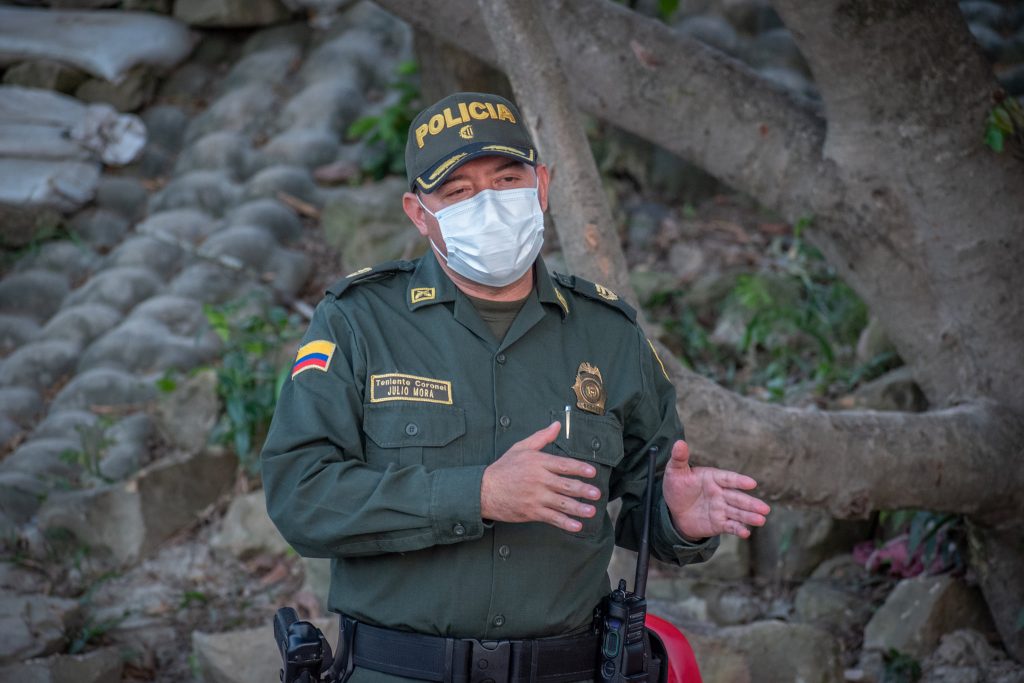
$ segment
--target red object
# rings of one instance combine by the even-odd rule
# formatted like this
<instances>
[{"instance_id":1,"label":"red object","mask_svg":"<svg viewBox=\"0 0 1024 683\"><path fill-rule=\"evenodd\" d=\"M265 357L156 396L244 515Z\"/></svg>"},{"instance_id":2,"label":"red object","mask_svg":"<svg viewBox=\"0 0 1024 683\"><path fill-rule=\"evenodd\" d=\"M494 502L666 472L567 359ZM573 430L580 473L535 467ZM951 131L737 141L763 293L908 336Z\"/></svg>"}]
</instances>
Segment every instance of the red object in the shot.
<instances>
[{"instance_id":1,"label":"red object","mask_svg":"<svg viewBox=\"0 0 1024 683\"><path fill-rule=\"evenodd\" d=\"M655 615L648 613L645 622L646 628L659 638L667 654L668 666L666 683L703 683L693 650L685 636L671 623Z\"/></svg>"}]
</instances>

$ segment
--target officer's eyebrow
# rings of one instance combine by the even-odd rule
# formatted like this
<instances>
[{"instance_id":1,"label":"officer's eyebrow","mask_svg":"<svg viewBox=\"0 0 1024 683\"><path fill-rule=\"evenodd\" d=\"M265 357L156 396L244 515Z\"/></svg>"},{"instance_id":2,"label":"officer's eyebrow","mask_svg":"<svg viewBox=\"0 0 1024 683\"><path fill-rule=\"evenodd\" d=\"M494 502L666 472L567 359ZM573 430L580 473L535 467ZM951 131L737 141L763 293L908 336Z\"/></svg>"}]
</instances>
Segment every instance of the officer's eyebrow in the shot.
<instances>
[{"instance_id":1,"label":"officer's eyebrow","mask_svg":"<svg viewBox=\"0 0 1024 683\"><path fill-rule=\"evenodd\" d=\"M493 174L497 174L510 168L514 167L521 168L525 168L526 164L524 162L513 159L509 159L491 171ZM459 168L451 173L442 184L437 188L440 190L450 183L460 180L465 179L465 174L461 173Z\"/></svg>"}]
</instances>

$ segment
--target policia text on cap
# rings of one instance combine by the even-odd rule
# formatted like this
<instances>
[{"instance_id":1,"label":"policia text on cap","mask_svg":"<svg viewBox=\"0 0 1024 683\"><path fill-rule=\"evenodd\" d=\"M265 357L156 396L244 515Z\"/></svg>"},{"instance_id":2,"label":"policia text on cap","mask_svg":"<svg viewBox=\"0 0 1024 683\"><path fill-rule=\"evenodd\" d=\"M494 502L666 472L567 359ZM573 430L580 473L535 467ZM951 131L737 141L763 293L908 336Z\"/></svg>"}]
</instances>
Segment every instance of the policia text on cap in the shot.
<instances>
[{"instance_id":1,"label":"policia text on cap","mask_svg":"<svg viewBox=\"0 0 1024 683\"><path fill-rule=\"evenodd\" d=\"M689 465L673 388L658 356L635 322L635 312L609 289L581 278L548 272L541 254L549 178L514 103L482 93L456 93L423 110L412 123L406 153L409 189L403 199L404 212L431 248L423 258L362 267L328 289L298 350L290 381L285 382L261 459L268 512L286 539L303 556L332 558L329 608L343 615L343 637L337 658L349 681L448 680L584 681L595 677L598 644L590 629L594 607L610 591L606 570L614 543L635 549L640 532L648 450L659 448L650 548L657 559L682 565L710 558L721 532L747 538L750 526L764 525L768 505L747 493L756 482L738 473ZM623 505L614 526L605 508L618 497Z\"/></svg>"}]
</instances>

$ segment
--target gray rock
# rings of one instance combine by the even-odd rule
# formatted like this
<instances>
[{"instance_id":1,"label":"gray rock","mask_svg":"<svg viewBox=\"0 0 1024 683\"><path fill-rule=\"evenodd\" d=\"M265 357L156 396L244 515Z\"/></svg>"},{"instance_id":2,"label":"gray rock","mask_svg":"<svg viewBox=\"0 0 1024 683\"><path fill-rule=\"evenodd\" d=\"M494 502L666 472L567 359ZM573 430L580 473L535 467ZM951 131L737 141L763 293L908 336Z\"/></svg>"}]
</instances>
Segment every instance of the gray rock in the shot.
<instances>
[{"instance_id":1,"label":"gray rock","mask_svg":"<svg viewBox=\"0 0 1024 683\"><path fill-rule=\"evenodd\" d=\"M175 169L176 173L181 174L196 170L223 171L235 180L243 180L249 177L258 164L257 159L260 155L253 150L248 136L232 131L218 131L207 134L196 140L185 149L179 157Z\"/></svg>"},{"instance_id":2,"label":"gray rock","mask_svg":"<svg viewBox=\"0 0 1024 683\"><path fill-rule=\"evenodd\" d=\"M125 167L124 172L131 176L143 179L163 178L171 175L174 157L172 153L155 144L149 144L144 147L140 156L130 165Z\"/></svg>"},{"instance_id":3,"label":"gray rock","mask_svg":"<svg viewBox=\"0 0 1024 683\"><path fill-rule=\"evenodd\" d=\"M73 628L80 616L80 607L78 601L40 595L17 595L7 592L0 592L0 631L5 637L0 640L0 663L8 663L57 652L64 644L65 633Z\"/></svg>"},{"instance_id":4,"label":"gray rock","mask_svg":"<svg viewBox=\"0 0 1024 683\"><path fill-rule=\"evenodd\" d=\"M738 56L740 51L740 40L736 32L728 22L716 16L699 15L686 18L675 26L680 33L696 39L731 56Z\"/></svg>"},{"instance_id":5,"label":"gray rock","mask_svg":"<svg viewBox=\"0 0 1024 683\"><path fill-rule=\"evenodd\" d=\"M913 377L911 368L903 366L857 388L853 395L842 400L840 404L843 408L914 412L922 412L928 409L927 399Z\"/></svg>"},{"instance_id":6,"label":"gray rock","mask_svg":"<svg viewBox=\"0 0 1024 683\"><path fill-rule=\"evenodd\" d=\"M78 213L71 219L71 227L80 237L90 244L100 249L109 249L122 241L130 228L129 221L119 214L105 209L95 208L89 208Z\"/></svg>"},{"instance_id":7,"label":"gray rock","mask_svg":"<svg viewBox=\"0 0 1024 683\"><path fill-rule=\"evenodd\" d=\"M322 199L308 170L295 166L276 165L264 169L251 178L247 183L245 189L245 196L248 199L268 198L277 199L280 192L316 206L322 205Z\"/></svg>"},{"instance_id":8,"label":"gray rock","mask_svg":"<svg viewBox=\"0 0 1024 683\"><path fill-rule=\"evenodd\" d=\"M402 209L401 196L407 190L405 180L398 178L388 178L381 182L358 188L339 188L332 190L321 217L325 240L332 246L343 250L346 269L351 271L384 261L399 258L421 240Z\"/></svg>"},{"instance_id":9,"label":"gray rock","mask_svg":"<svg viewBox=\"0 0 1024 683\"><path fill-rule=\"evenodd\" d=\"M37 568L31 568L14 561L0 561L0 589L5 589L15 593L23 594L34 593L45 593L48 581L44 573Z\"/></svg>"},{"instance_id":10,"label":"gray rock","mask_svg":"<svg viewBox=\"0 0 1024 683\"><path fill-rule=\"evenodd\" d=\"M339 146L337 135L331 131L322 129L318 130L291 129L272 138L262 150L265 162L306 167L311 169L333 162L338 154Z\"/></svg>"},{"instance_id":11,"label":"gray rock","mask_svg":"<svg viewBox=\"0 0 1024 683\"><path fill-rule=\"evenodd\" d=\"M797 72L787 68L769 66L758 69L758 73L766 80L795 95L813 100L818 97L817 91L810 81Z\"/></svg>"},{"instance_id":12,"label":"gray rock","mask_svg":"<svg viewBox=\"0 0 1024 683\"><path fill-rule=\"evenodd\" d=\"M669 265L673 274L677 277L680 282L687 283L695 280L705 267L705 261L704 250L686 242L677 242L670 247L669 254Z\"/></svg>"},{"instance_id":13,"label":"gray rock","mask_svg":"<svg viewBox=\"0 0 1024 683\"><path fill-rule=\"evenodd\" d=\"M290 546L282 537L267 514L266 502L262 490L238 497L232 501L225 516L221 522L220 527L209 541L213 548L228 552L240 558L248 557L258 553L267 553L277 555L284 554Z\"/></svg>"},{"instance_id":14,"label":"gray rock","mask_svg":"<svg viewBox=\"0 0 1024 683\"><path fill-rule=\"evenodd\" d=\"M295 240L301 235L303 229L301 220L293 210L281 202L275 199L257 199L242 204L230 212L226 219L227 225L255 225L266 229L271 232L279 243L286 244Z\"/></svg>"},{"instance_id":15,"label":"gray rock","mask_svg":"<svg viewBox=\"0 0 1024 683\"><path fill-rule=\"evenodd\" d=\"M0 313L0 352L5 354L16 348L20 347L38 336L40 328L38 322L33 318L23 315L16 315Z\"/></svg>"},{"instance_id":16,"label":"gray rock","mask_svg":"<svg viewBox=\"0 0 1024 683\"><path fill-rule=\"evenodd\" d=\"M856 349L856 362L860 365L866 364L885 354L896 354L896 349L888 339L880 321L877 317L872 316L859 336Z\"/></svg>"},{"instance_id":17,"label":"gray rock","mask_svg":"<svg viewBox=\"0 0 1024 683\"><path fill-rule=\"evenodd\" d=\"M0 513L11 522L19 525L29 521L39 508L47 495L48 489L47 485L35 475L19 471L0 463Z\"/></svg>"},{"instance_id":18,"label":"gray rock","mask_svg":"<svg viewBox=\"0 0 1024 683\"><path fill-rule=\"evenodd\" d=\"M313 269L309 258L303 253L297 251L280 248L275 248L262 268L262 276L270 280L271 288L292 295L296 295L305 283Z\"/></svg>"},{"instance_id":19,"label":"gray rock","mask_svg":"<svg viewBox=\"0 0 1024 683\"><path fill-rule=\"evenodd\" d=\"M106 435L110 442L99 464L99 471L104 478L115 481L124 479L138 471L153 460L154 452L151 444L156 434L156 424L154 418L146 413L137 413L126 417L107 430Z\"/></svg>"},{"instance_id":20,"label":"gray rock","mask_svg":"<svg viewBox=\"0 0 1024 683\"><path fill-rule=\"evenodd\" d=\"M921 683L963 683L978 682L1019 683L1024 680L1024 666L1013 662L1001 651L993 647L981 633L968 629L961 629L943 636L937 649L922 662L923 675L921 679Z\"/></svg>"},{"instance_id":21,"label":"gray rock","mask_svg":"<svg viewBox=\"0 0 1024 683\"><path fill-rule=\"evenodd\" d=\"M0 389L0 411L18 425L25 427L34 422L43 409L43 403L38 391L25 387L7 387Z\"/></svg>"},{"instance_id":22,"label":"gray rock","mask_svg":"<svg viewBox=\"0 0 1024 683\"><path fill-rule=\"evenodd\" d=\"M29 345L22 347L0 362L0 386L11 386L20 385L42 390L49 388L72 372L80 349L77 344L59 339L45 339Z\"/></svg>"},{"instance_id":23,"label":"gray rock","mask_svg":"<svg viewBox=\"0 0 1024 683\"><path fill-rule=\"evenodd\" d=\"M719 5L719 10L728 21L738 30L751 35L756 35L772 29L782 27L783 23L767 0L722 0Z\"/></svg>"},{"instance_id":24,"label":"gray rock","mask_svg":"<svg viewBox=\"0 0 1024 683\"><path fill-rule=\"evenodd\" d=\"M80 208L93 198L100 173L99 162L89 161L59 160L0 157L0 176L4 181L0 186L0 207L4 208L3 217L9 221L18 220L13 226L5 224L0 239L3 243L17 245L27 244L29 240L17 241L20 233L47 225L55 218L59 220L60 213L70 213ZM37 233L29 232L30 238Z\"/></svg>"},{"instance_id":25,"label":"gray rock","mask_svg":"<svg viewBox=\"0 0 1024 683\"><path fill-rule=\"evenodd\" d=\"M3 73L3 83L18 86L48 90L71 94L88 77L86 73L59 62L43 59L20 62L11 66Z\"/></svg>"},{"instance_id":26,"label":"gray rock","mask_svg":"<svg viewBox=\"0 0 1024 683\"><path fill-rule=\"evenodd\" d=\"M122 318L121 312L109 305L102 303L84 303L77 305L69 306L55 315L42 330L41 336L48 339L59 339L83 348L89 344L102 333L114 327Z\"/></svg>"},{"instance_id":27,"label":"gray rock","mask_svg":"<svg viewBox=\"0 0 1024 683\"><path fill-rule=\"evenodd\" d=\"M147 234L169 243L176 243L184 245L195 245L201 242L219 227L218 221L206 213L193 209L175 209L162 212L155 212L137 226L136 230L141 234Z\"/></svg>"},{"instance_id":28,"label":"gray rock","mask_svg":"<svg viewBox=\"0 0 1024 683\"><path fill-rule=\"evenodd\" d=\"M131 221L140 217L144 210L148 196L148 192L138 179L122 176L105 175L100 178L97 188L95 202L98 207L114 212Z\"/></svg>"},{"instance_id":29,"label":"gray rock","mask_svg":"<svg viewBox=\"0 0 1024 683\"><path fill-rule=\"evenodd\" d=\"M236 62L220 84L221 88L228 90L241 86L255 83L269 88L280 86L301 63L302 53L301 46L286 41L278 45L250 52Z\"/></svg>"},{"instance_id":30,"label":"gray rock","mask_svg":"<svg viewBox=\"0 0 1024 683\"><path fill-rule=\"evenodd\" d=\"M11 442L23 432L22 428L10 418L4 414L0 413L0 449L6 451Z\"/></svg>"},{"instance_id":31,"label":"gray rock","mask_svg":"<svg viewBox=\"0 0 1024 683\"><path fill-rule=\"evenodd\" d=\"M215 216L221 216L229 209L238 203L241 197L241 188L233 182L223 172L199 170L186 173L176 178L149 200L149 211L153 213L175 209L193 208Z\"/></svg>"},{"instance_id":32,"label":"gray rock","mask_svg":"<svg viewBox=\"0 0 1024 683\"><path fill-rule=\"evenodd\" d=\"M124 660L118 647L108 647L76 655L55 655L40 659L35 659L5 667L0 669L0 680L18 681L22 683L61 683L67 681L78 683L120 683L124 667Z\"/></svg>"},{"instance_id":33,"label":"gray rock","mask_svg":"<svg viewBox=\"0 0 1024 683\"><path fill-rule=\"evenodd\" d=\"M193 119L188 126L185 136L185 141L193 141L211 132L218 131L233 131L250 135L266 129L273 120L278 103L274 93L257 84L253 84L233 89L217 99L211 106Z\"/></svg>"},{"instance_id":34,"label":"gray rock","mask_svg":"<svg viewBox=\"0 0 1024 683\"><path fill-rule=\"evenodd\" d=\"M115 83L104 79L89 79L82 82L75 91L75 96L84 102L95 103L101 102L109 104L121 112L134 112L153 99L158 82L156 72L148 66L137 66L129 71L122 79Z\"/></svg>"},{"instance_id":35,"label":"gray rock","mask_svg":"<svg viewBox=\"0 0 1024 683\"><path fill-rule=\"evenodd\" d=\"M998 32L987 26L980 24L970 24L969 29L984 54L992 61L998 61L1004 48L1004 40Z\"/></svg>"},{"instance_id":36,"label":"gray rock","mask_svg":"<svg viewBox=\"0 0 1024 683\"><path fill-rule=\"evenodd\" d=\"M171 294L210 304L220 304L234 297L249 284L245 277L235 270L211 262L200 262L186 268L169 284L167 291Z\"/></svg>"},{"instance_id":37,"label":"gray rock","mask_svg":"<svg viewBox=\"0 0 1024 683\"><path fill-rule=\"evenodd\" d=\"M168 151L177 151L181 147L189 121L189 116L182 107L171 105L158 105L146 109L141 116L147 128L148 139L150 143L159 146ZM196 92L202 92L202 89L189 93L194 97Z\"/></svg>"},{"instance_id":38,"label":"gray rock","mask_svg":"<svg viewBox=\"0 0 1024 683\"><path fill-rule=\"evenodd\" d=\"M168 294L155 297L139 305L132 313L130 317L133 321L154 321L174 335L185 337L194 337L199 338L212 333L201 304L197 301L187 298ZM208 343L203 339L204 344Z\"/></svg>"},{"instance_id":39,"label":"gray rock","mask_svg":"<svg viewBox=\"0 0 1024 683\"><path fill-rule=\"evenodd\" d=\"M69 240L56 240L47 242L41 246L37 252L18 262L18 269L39 269L52 271L69 279L73 282L81 281L84 277L97 268L99 264L99 256L85 244Z\"/></svg>"},{"instance_id":40,"label":"gray rock","mask_svg":"<svg viewBox=\"0 0 1024 683\"><path fill-rule=\"evenodd\" d=\"M174 391L161 397L157 409L157 417L159 428L165 440L173 446L189 453L197 453L208 444L210 434L220 413L220 403L217 392L217 375L215 371L207 369L187 378L178 384Z\"/></svg>"},{"instance_id":41,"label":"gray rock","mask_svg":"<svg viewBox=\"0 0 1024 683\"><path fill-rule=\"evenodd\" d=\"M759 34L750 44L746 53L746 61L757 70L767 67L777 67L790 70L806 77L810 77L810 71L789 30L785 28L777 28Z\"/></svg>"},{"instance_id":42,"label":"gray rock","mask_svg":"<svg viewBox=\"0 0 1024 683\"><path fill-rule=\"evenodd\" d=\"M102 367L119 368L138 374L162 372L170 369L185 371L215 358L219 348L212 333L207 335L177 335L156 320L143 318L129 318L117 327L96 340L81 356L78 366L79 371Z\"/></svg>"},{"instance_id":43,"label":"gray rock","mask_svg":"<svg viewBox=\"0 0 1024 683\"><path fill-rule=\"evenodd\" d=\"M745 591L723 590L712 600L708 602L709 615L715 623L724 626L737 625L751 622L763 616L764 611L760 602L757 598Z\"/></svg>"},{"instance_id":44,"label":"gray rock","mask_svg":"<svg viewBox=\"0 0 1024 683\"><path fill-rule=\"evenodd\" d=\"M323 43L309 53L298 75L300 82L311 85L321 82L336 81L347 86L355 92L365 92L373 80L373 64L369 63L358 54L361 48L367 51L380 51L380 45L376 42L371 46L364 33L355 31L347 31L338 37ZM353 37L356 43L363 42L364 45L353 44Z\"/></svg>"},{"instance_id":45,"label":"gray rock","mask_svg":"<svg viewBox=\"0 0 1024 683\"><path fill-rule=\"evenodd\" d=\"M188 257L185 251L180 246L163 241L152 236L143 234L133 237L122 243L109 257L108 262L109 266L132 266L145 267L151 269L163 280L169 279L180 270Z\"/></svg>"},{"instance_id":46,"label":"gray rock","mask_svg":"<svg viewBox=\"0 0 1024 683\"><path fill-rule=\"evenodd\" d=\"M745 579L750 575L751 563L749 542L727 534L721 537L719 548L715 552L711 559L705 562L684 567L682 571L685 575L693 576L711 580L730 581Z\"/></svg>"},{"instance_id":47,"label":"gray rock","mask_svg":"<svg viewBox=\"0 0 1024 683\"><path fill-rule=\"evenodd\" d=\"M0 313L29 316L41 322L51 317L60 307L62 301L68 293L69 288L66 276L42 269L34 269L10 274L0 282Z\"/></svg>"},{"instance_id":48,"label":"gray rock","mask_svg":"<svg viewBox=\"0 0 1024 683\"><path fill-rule=\"evenodd\" d=\"M900 581L871 619L864 632L864 649L886 651L893 649L919 659L929 654L937 646L942 635L964 628L993 632L993 627L988 609L978 590L965 584L963 580L947 575L921 576Z\"/></svg>"},{"instance_id":49,"label":"gray rock","mask_svg":"<svg viewBox=\"0 0 1024 683\"><path fill-rule=\"evenodd\" d=\"M244 43L241 51L243 55L247 55L283 46L290 46L303 49L311 39L311 29L308 22L300 20L290 23L268 27L254 32Z\"/></svg>"},{"instance_id":50,"label":"gray rock","mask_svg":"<svg viewBox=\"0 0 1024 683\"><path fill-rule=\"evenodd\" d=\"M968 0L959 3L959 7L966 21L970 24L980 24L992 29L1001 30L1007 27L1008 15L1004 8L996 3L985 0Z\"/></svg>"},{"instance_id":51,"label":"gray rock","mask_svg":"<svg viewBox=\"0 0 1024 683\"><path fill-rule=\"evenodd\" d=\"M93 413L82 410L73 409L62 411L51 411L36 427L31 434L34 439L57 438L76 439L80 437L80 429L95 426L99 418Z\"/></svg>"},{"instance_id":52,"label":"gray rock","mask_svg":"<svg viewBox=\"0 0 1024 683\"><path fill-rule=\"evenodd\" d=\"M773 505L770 521L763 527L753 530L750 540L752 556L756 575L777 580L798 580L804 578L825 559L847 550L856 542L868 537L870 526L868 522L841 520L836 520L822 511L791 508L780 505Z\"/></svg>"},{"instance_id":53,"label":"gray rock","mask_svg":"<svg viewBox=\"0 0 1024 683\"><path fill-rule=\"evenodd\" d=\"M98 555L108 557L114 566L126 566L137 562L148 555L170 537L195 521L196 515L223 493L234 479L237 463L235 457L224 452L209 450L199 454L165 458L143 469L127 483L76 491L63 491L52 494L39 512L40 528L65 528Z\"/></svg>"},{"instance_id":54,"label":"gray rock","mask_svg":"<svg viewBox=\"0 0 1024 683\"><path fill-rule=\"evenodd\" d=\"M360 116L365 104L363 91L350 81L333 74L329 79L315 81L289 100L278 118L278 123L281 129L312 130L328 130L340 136L345 135L350 125Z\"/></svg>"},{"instance_id":55,"label":"gray rock","mask_svg":"<svg viewBox=\"0 0 1024 683\"><path fill-rule=\"evenodd\" d=\"M795 619L801 622L815 624L833 633L863 629L872 614L873 606L862 595L825 580L810 579L802 584L797 590L794 605Z\"/></svg>"},{"instance_id":56,"label":"gray rock","mask_svg":"<svg viewBox=\"0 0 1024 683\"><path fill-rule=\"evenodd\" d=\"M3 460L4 470L19 472L37 477L43 480L61 478L71 479L77 477L82 467L82 460L90 454L84 452L82 440L78 438L44 438L25 442Z\"/></svg>"},{"instance_id":57,"label":"gray rock","mask_svg":"<svg viewBox=\"0 0 1024 683\"><path fill-rule=\"evenodd\" d=\"M109 368L97 368L81 373L59 392L51 405L51 410L90 409L98 408L131 409L138 409L154 399L156 391L152 384L123 371Z\"/></svg>"},{"instance_id":58,"label":"gray rock","mask_svg":"<svg viewBox=\"0 0 1024 683\"><path fill-rule=\"evenodd\" d=\"M198 630L192 632L192 647L204 680L222 683L249 683L266 676L266 672L280 669L280 657L275 649L265 644L273 641L273 629L269 623L261 627L220 633L208 633ZM333 618L312 619L315 625L323 631L328 642L337 642L338 632L338 619Z\"/></svg>"},{"instance_id":59,"label":"gray rock","mask_svg":"<svg viewBox=\"0 0 1024 683\"><path fill-rule=\"evenodd\" d=\"M694 651L703 683L748 683L757 680L752 672L760 671L758 664L751 664L743 653L728 644L722 637L713 633L709 634L693 630L682 629Z\"/></svg>"},{"instance_id":60,"label":"gray rock","mask_svg":"<svg viewBox=\"0 0 1024 683\"><path fill-rule=\"evenodd\" d=\"M844 680L839 646L835 639L825 631L806 624L790 624L779 621L762 621L747 625L724 628L718 634L730 648L743 653L754 675L751 680L761 683L790 683L797 680L806 683L831 683Z\"/></svg>"},{"instance_id":61,"label":"gray rock","mask_svg":"<svg viewBox=\"0 0 1024 683\"><path fill-rule=\"evenodd\" d=\"M997 75L1000 85L1011 95L1017 97L1024 96L1024 62L1000 71ZM1024 31L1020 33L1021 61L1024 61Z\"/></svg>"},{"instance_id":62,"label":"gray rock","mask_svg":"<svg viewBox=\"0 0 1024 683\"><path fill-rule=\"evenodd\" d=\"M186 63L169 74L159 90L158 96L161 101L171 103L163 106L184 107L195 107L195 93L209 93L213 88L218 75L213 65L192 60ZM188 126L188 115L184 119L184 125ZM150 110L157 108L153 106Z\"/></svg>"},{"instance_id":63,"label":"gray rock","mask_svg":"<svg viewBox=\"0 0 1024 683\"><path fill-rule=\"evenodd\" d=\"M242 225L236 225L225 228L212 236L200 247L199 254L207 258L216 259L231 268L255 270L260 268L268 259L276 244L270 232L261 227Z\"/></svg>"},{"instance_id":64,"label":"gray rock","mask_svg":"<svg viewBox=\"0 0 1024 683\"><path fill-rule=\"evenodd\" d=\"M78 289L67 296L64 305L65 309L87 303L102 304L112 307L122 312L127 312L141 301L151 297L161 288L162 284L152 271L136 266L117 266L97 273Z\"/></svg>"},{"instance_id":65,"label":"gray rock","mask_svg":"<svg viewBox=\"0 0 1024 683\"><path fill-rule=\"evenodd\" d=\"M274 24L290 18L288 10L276 0L175 0L173 12L175 17L193 26L210 27L229 27L233 28L263 26Z\"/></svg>"},{"instance_id":66,"label":"gray rock","mask_svg":"<svg viewBox=\"0 0 1024 683\"><path fill-rule=\"evenodd\" d=\"M672 274L657 270L651 270L645 267L632 267L629 273L630 281L636 291L638 300L645 303L649 301L656 295L676 290L678 286L678 281ZM547 264L547 254L545 260ZM565 272L560 270L556 272Z\"/></svg>"}]
</instances>

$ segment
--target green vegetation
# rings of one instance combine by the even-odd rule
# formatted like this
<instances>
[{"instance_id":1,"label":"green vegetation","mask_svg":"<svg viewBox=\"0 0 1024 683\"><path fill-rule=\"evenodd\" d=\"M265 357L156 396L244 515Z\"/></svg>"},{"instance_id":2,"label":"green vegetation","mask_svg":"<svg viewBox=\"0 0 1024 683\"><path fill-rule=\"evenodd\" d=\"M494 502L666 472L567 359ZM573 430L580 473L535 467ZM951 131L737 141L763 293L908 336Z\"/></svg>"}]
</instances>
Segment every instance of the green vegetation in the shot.
<instances>
[{"instance_id":1,"label":"green vegetation","mask_svg":"<svg viewBox=\"0 0 1024 683\"><path fill-rule=\"evenodd\" d=\"M893 649L891 649L883 655L884 663L884 669L882 683L916 683L922 676L921 664L912 657Z\"/></svg>"},{"instance_id":2,"label":"green vegetation","mask_svg":"<svg viewBox=\"0 0 1024 683\"><path fill-rule=\"evenodd\" d=\"M87 425L79 425L75 427L79 435L81 445L78 450L68 449L59 454L63 461L81 468L86 474L103 483L109 483L113 481L102 473L101 467L102 461L108 448L115 443L108 435L108 431L112 424L112 420L108 417L100 417L95 423Z\"/></svg>"},{"instance_id":3,"label":"green vegetation","mask_svg":"<svg viewBox=\"0 0 1024 683\"><path fill-rule=\"evenodd\" d=\"M211 441L232 446L245 470L253 475L259 468L259 450L269 425L280 389L287 377L289 368L280 357L281 348L298 334L298 321L280 307L263 308L251 300L240 300L217 307L205 305L204 312L209 322L224 344L221 364L217 369L217 392L225 410L211 434Z\"/></svg>"},{"instance_id":4,"label":"green vegetation","mask_svg":"<svg viewBox=\"0 0 1024 683\"><path fill-rule=\"evenodd\" d=\"M1016 139L1020 145L1024 148L1024 108L1013 98L1004 96L989 112L986 122L984 138L984 143L997 153L1003 153L1006 139Z\"/></svg>"},{"instance_id":5,"label":"green vegetation","mask_svg":"<svg viewBox=\"0 0 1024 683\"><path fill-rule=\"evenodd\" d=\"M415 80L418 69L414 61L402 61L396 69L396 79L389 85L395 96L395 101L378 114L365 116L352 123L347 132L348 137L362 140L367 143L368 148L361 163L364 175L378 181L389 174L404 175L405 171L404 151L409 127L418 109L416 105L419 99L419 90Z\"/></svg>"},{"instance_id":6,"label":"green vegetation","mask_svg":"<svg viewBox=\"0 0 1024 683\"><path fill-rule=\"evenodd\" d=\"M961 569L967 565L966 542L966 534L963 516L949 513L920 510L900 510L896 511L881 511L878 516L885 538L892 538L903 534L907 534L907 555L911 558L918 556L927 574L935 566L943 571Z\"/></svg>"},{"instance_id":7,"label":"green vegetation","mask_svg":"<svg viewBox=\"0 0 1024 683\"><path fill-rule=\"evenodd\" d=\"M665 340L689 368L741 393L781 402L808 395L822 398L838 396L900 364L894 353L883 353L858 366L854 355L858 338L867 323L867 308L848 285L842 282L817 249L810 245L803 236L812 221L804 218L794 228L794 235L774 239L757 271L737 275L730 289L713 294L703 303L694 303L688 291L657 292L645 305L663 325L670 339ZM729 330L736 330L731 340Z\"/></svg>"}]
</instances>

